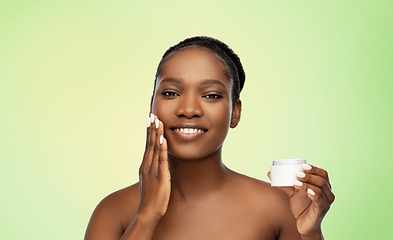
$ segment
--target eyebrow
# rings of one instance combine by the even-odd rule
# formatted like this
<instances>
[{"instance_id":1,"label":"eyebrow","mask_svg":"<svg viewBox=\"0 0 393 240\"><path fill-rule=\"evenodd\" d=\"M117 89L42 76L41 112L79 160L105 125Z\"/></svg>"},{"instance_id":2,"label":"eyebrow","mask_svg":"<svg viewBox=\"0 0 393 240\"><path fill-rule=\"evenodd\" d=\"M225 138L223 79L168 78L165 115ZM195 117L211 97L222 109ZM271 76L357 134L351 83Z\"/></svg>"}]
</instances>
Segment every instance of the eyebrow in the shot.
<instances>
[{"instance_id":1,"label":"eyebrow","mask_svg":"<svg viewBox=\"0 0 393 240\"><path fill-rule=\"evenodd\" d=\"M201 84L200 85L200 86L205 85L212 85L216 84L221 85L225 87L225 86L221 81L212 79L205 79L207 80L203 80Z\"/></svg>"},{"instance_id":2,"label":"eyebrow","mask_svg":"<svg viewBox=\"0 0 393 240\"><path fill-rule=\"evenodd\" d=\"M179 79L175 78L167 78L163 79L160 83L161 84L165 82L174 83L180 84L183 82Z\"/></svg>"},{"instance_id":3,"label":"eyebrow","mask_svg":"<svg viewBox=\"0 0 393 240\"><path fill-rule=\"evenodd\" d=\"M207 85L214 85L216 84L221 85L225 87L225 86L221 81L213 79L204 79L200 84L200 86ZM161 84L165 82L180 84L182 83L182 81L181 79L173 78L165 78L159 83Z\"/></svg>"}]
</instances>

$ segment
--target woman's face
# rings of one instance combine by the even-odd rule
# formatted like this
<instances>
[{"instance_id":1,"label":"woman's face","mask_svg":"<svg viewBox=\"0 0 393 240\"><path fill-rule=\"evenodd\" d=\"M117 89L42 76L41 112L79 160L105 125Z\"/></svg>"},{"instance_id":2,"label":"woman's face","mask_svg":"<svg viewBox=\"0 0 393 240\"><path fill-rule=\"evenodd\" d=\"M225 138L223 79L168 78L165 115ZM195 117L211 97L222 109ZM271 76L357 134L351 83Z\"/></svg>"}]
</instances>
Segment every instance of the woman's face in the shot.
<instances>
[{"instance_id":1,"label":"woman's face","mask_svg":"<svg viewBox=\"0 0 393 240\"><path fill-rule=\"evenodd\" d=\"M240 116L240 100L232 110L231 85L225 74L225 69L222 63L211 52L195 47L181 50L175 53L163 64L161 73L156 82L156 90L153 96L152 103L152 112L164 123L164 135L168 143L168 151L169 155L181 159L199 159L208 156L216 151L220 151L230 126L235 127Z\"/></svg>"}]
</instances>

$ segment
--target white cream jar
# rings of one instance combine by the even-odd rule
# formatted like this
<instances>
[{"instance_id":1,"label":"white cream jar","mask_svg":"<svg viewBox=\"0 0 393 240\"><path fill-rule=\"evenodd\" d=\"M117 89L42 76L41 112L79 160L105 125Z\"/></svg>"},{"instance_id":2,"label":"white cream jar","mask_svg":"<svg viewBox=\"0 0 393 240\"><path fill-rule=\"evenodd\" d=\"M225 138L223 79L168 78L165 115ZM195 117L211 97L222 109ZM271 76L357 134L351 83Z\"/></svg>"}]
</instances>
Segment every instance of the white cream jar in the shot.
<instances>
[{"instance_id":1,"label":"white cream jar","mask_svg":"<svg viewBox=\"0 0 393 240\"><path fill-rule=\"evenodd\" d=\"M273 160L273 164L272 164L270 172L271 176L271 186L275 187L286 186L293 186L294 184L294 180L296 179L296 175L297 171L302 170L302 165L306 163L306 159L280 159L278 160Z\"/></svg>"}]
</instances>

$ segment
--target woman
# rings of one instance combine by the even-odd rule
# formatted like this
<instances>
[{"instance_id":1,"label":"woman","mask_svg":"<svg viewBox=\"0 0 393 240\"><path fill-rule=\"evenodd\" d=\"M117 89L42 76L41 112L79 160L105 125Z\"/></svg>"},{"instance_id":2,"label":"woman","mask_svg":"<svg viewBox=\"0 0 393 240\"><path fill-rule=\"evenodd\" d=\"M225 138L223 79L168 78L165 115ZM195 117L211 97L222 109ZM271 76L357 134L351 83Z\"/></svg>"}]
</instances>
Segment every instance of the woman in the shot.
<instances>
[{"instance_id":1,"label":"woman","mask_svg":"<svg viewBox=\"0 0 393 240\"><path fill-rule=\"evenodd\" d=\"M280 189L271 187L268 183L244 176L229 169L222 163L221 153L223 144L230 127L235 128L240 121L241 109L240 92L244 85L245 75L239 58L227 45L215 39L206 37L196 37L187 39L172 47L165 53L158 67L147 127L146 147L139 173L140 182L111 194L101 201L93 213L86 232L85 239L136 239L140 240L147 239L281 239L322 239L321 222L334 199L326 170L309 165L304 165L304 170L299 172L294 187ZM255 127L259 124L256 118Z\"/></svg>"}]
</instances>

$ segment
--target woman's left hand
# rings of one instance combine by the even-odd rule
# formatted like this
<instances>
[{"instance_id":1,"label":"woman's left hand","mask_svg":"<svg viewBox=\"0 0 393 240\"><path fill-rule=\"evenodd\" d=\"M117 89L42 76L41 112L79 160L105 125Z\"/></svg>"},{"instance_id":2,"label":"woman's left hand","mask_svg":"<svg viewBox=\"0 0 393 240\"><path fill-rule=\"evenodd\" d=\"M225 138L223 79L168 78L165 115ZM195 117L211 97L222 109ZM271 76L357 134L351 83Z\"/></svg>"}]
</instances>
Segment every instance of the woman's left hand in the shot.
<instances>
[{"instance_id":1,"label":"woman's left hand","mask_svg":"<svg viewBox=\"0 0 393 240\"><path fill-rule=\"evenodd\" d=\"M297 230L303 237L318 238L322 236L321 227L321 223L325 215L329 209L335 198L335 197L331 190L331 185L329 181L328 174L326 170L307 164L303 164L303 170L298 172L294 187L280 187L288 194L290 201L290 205L292 212L297 220ZM270 171L268 175L270 179Z\"/></svg>"}]
</instances>

